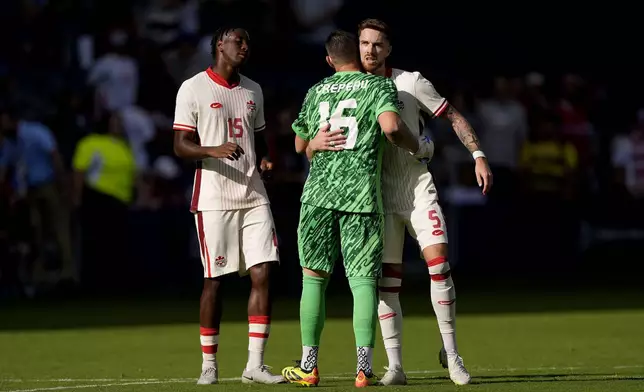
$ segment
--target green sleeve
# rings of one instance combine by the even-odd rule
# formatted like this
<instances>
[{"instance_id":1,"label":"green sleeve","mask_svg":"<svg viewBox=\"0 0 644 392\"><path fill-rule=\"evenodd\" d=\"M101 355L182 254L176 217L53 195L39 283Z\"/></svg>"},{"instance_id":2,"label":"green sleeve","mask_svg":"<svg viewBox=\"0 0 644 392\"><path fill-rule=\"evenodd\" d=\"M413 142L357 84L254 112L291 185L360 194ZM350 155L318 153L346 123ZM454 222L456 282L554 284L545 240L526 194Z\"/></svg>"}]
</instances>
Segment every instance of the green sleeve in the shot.
<instances>
[{"instance_id":1,"label":"green sleeve","mask_svg":"<svg viewBox=\"0 0 644 392\"><path fill-rule=\"evenodd\" d=\"M310 89L305 98L301 109L295 121L293 122L292 127L293 131L301 138L305 140L310 140L311 136L307 124L307 114L309 103L309 98L311 94L311 90Z\"/></svg>"},{"instance_id":2,"label":"green sleeve","mask_svg":"<svg viewBox=\"0 0 644 392\"><path fill-rule=\"evenodd\" d=\"M397 106L398 96L397 89L394 83L391 79L383 77L381 82L373 85L379 90L376 96L377 100L375 114L376 118L384 112L392 112L400 114Z\"/></svg>"}]
</instances>

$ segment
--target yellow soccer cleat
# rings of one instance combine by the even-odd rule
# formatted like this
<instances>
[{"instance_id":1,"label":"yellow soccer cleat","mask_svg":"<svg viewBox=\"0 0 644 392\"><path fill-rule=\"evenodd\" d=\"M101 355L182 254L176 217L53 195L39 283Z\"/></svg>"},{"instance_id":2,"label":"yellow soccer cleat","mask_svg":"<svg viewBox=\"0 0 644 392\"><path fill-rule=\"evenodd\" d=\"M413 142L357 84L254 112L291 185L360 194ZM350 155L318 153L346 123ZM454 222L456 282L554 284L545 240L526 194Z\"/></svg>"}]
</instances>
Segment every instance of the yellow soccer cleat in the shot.
<instances>
[{"instance_id":1,"label":"yellow soccer cleat","mask_svg":"<svg viewBox=\"0 0 644 392\"><path fill-rule=\"evenodd\" d=\"M285 380L290 383L296 384L307 387L313 387L317 386L320 380L317 367L309 371L305 371L298 365L286 367L282 370L282 374Z\"/></svg>"},{"instance_id":2,"label":"yellow soccer cleat","mask_svg":"<svg viewBox=\"0 0 644 392\"><path fill-rule=\"evenodd\" d=\"M364 372L365 371L360 370L357 375L355 381L355 387L360 388L366 387L368 386L377 385L378 381L377 377L372 373L368 375Z\"/></svg>"}]
</instances>

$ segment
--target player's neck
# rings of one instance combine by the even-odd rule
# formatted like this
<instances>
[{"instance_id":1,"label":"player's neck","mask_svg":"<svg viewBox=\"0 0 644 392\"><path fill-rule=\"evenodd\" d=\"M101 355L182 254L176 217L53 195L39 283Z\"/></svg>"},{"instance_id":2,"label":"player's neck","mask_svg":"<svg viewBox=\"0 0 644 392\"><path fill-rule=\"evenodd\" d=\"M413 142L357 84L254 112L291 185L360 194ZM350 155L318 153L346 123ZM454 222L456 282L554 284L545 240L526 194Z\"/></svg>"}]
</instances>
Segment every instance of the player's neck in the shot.
<instances>
[{"instance_id":1,"label":"player's neck","mask_svg":"<svg viewBox=\"0 0 644 392\"><path fill-rule=\"evenodd\" d=\"M338 72L360 72L361 70L359 66L355 64L343 64L343 65L335 67L335 71Z\"/></svg>"},{"instance_id":2,"label":"player's neck","mask_svg":"<svg viewBox=\"0 0 644 392\"><path fill-rule=\"evenodd\" d=\"M212 71L218 74L225 80L229 82L235 82L239 81L239 70L228 64L221 62L215 62L211 67Z\"/></svg>"},{"instance_id":3,"label":"player's neck","mask_svg":"<svg viewBox=\"0 0 644 392\"><path fill-rule=\"evenodd\" d=\"M387 73L387 67L383 64L382 66L376 69L372 72L368 72L375 75L380 76L386 77Z\"/></svg>"}]
</instances>

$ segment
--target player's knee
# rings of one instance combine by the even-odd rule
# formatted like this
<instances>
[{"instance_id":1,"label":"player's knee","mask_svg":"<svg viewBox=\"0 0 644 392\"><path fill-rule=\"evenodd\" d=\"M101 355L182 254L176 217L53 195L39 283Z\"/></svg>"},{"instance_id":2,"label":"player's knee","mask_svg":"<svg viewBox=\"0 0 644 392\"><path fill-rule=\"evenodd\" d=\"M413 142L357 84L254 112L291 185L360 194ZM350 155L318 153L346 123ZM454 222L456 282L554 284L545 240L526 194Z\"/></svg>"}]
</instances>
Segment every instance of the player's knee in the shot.
<instances>
[{"instance_id":1,"label":"player's knee","mask_svg":"<svg viewBox=\"0 0 644 392\"><path fill-rule=\"evenodd\" d=\"M319 270L314 270L306 268L302 268L303 274L309 276L314 277L325 278L329 277L329 273L325 271Z\"/></svg>"},{"instance_id":2,"label":"player's knee","mask_svg":"<svg viewBox=\"0 0 644 392\"><path fill-rule=\"evenodd\" d=\"M209 297L215 297L218 291L221 284L221 280L214 278L205 278L204 280L202 292L202 296Z\"/></svg>"},{"instance_id":3,"label":"player's knee","mask_svg":"<svg viewBox=\"0 0 644 392\"><path fill-rule=\"evenodd\" d=\"M254 266L249 269L252 287L257 289L258 288L267 288L269 284L270 276L270 263L263 263Z\"/></svg>"},{"instance_id":4,"label":"player's knee","mask_svg":"<svg viewBox=\"0 0 644 392\"><path fill-rule=\"evenodd\" d=\"M399 293L401 288L402 280L402 265L394 264L383 264L382 271L382 276L378 282L378 289L381 294L386 293Z\"/></svg>"},{"instance_id":5,"label":"player's knee","mask_svg":"<svg viewBox=\"0 0 644 392\"><path fill-rule=\"evenodd\" d=\"M428 269L431 279L435 281L438 281L447 279L451 275L450 266L446 256L440 256L429 260L427 262Z\"/></svg>"}]
</instances>

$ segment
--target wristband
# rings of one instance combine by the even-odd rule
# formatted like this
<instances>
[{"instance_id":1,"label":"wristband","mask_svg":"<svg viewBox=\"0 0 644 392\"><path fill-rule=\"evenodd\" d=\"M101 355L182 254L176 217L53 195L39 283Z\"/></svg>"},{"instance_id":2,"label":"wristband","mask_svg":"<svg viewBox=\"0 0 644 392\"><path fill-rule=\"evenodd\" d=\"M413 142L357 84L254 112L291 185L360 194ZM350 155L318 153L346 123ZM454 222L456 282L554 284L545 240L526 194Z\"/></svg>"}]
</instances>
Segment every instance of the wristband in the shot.
<instances>
[{"instance_id":1,"label":"wristband","mask_svg":"<svg viewBox=\"0 0 644 392\"><path fill-rule=\"evenodd\" d=\"M476 151L472 153L473 159L476 160L478 158L486 158L486 155L480 150L476 150Z\"/></svg>"}]
</instances>

